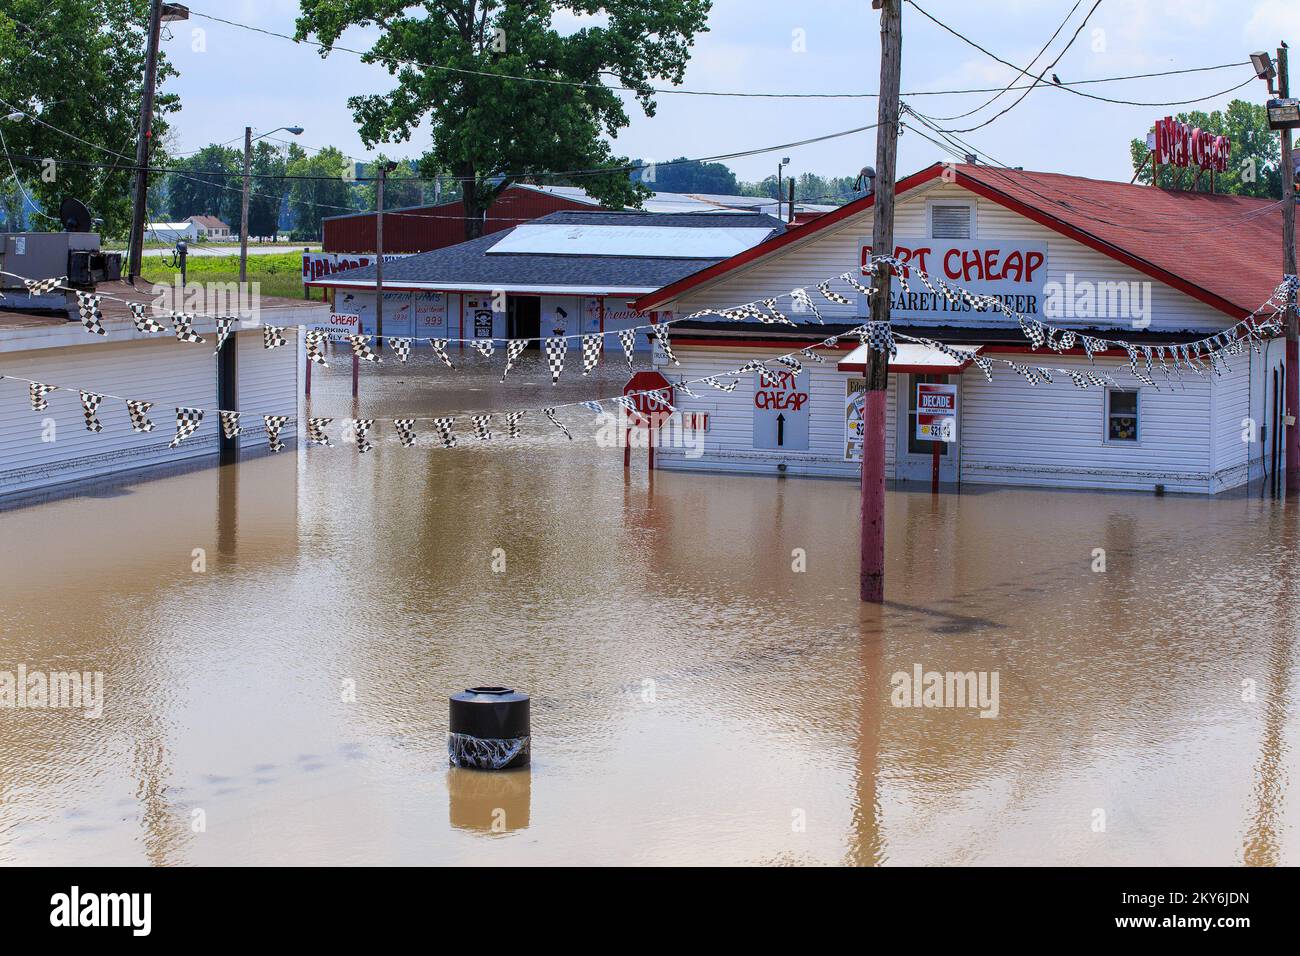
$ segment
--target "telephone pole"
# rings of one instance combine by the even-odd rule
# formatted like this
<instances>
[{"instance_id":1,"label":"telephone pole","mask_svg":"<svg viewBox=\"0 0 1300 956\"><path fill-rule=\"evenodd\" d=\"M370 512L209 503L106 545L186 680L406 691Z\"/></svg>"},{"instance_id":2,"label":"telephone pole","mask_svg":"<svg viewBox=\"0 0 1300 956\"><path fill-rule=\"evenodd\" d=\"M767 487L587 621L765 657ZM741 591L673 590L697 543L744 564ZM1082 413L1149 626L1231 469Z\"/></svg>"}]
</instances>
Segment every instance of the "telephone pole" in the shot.
<instances>
[{"instance_id":1,"label":"telephone pole","mask_svg":"<svg viewBox=\"0 0 1300 956\"><path fill-rule=\"evenodd\" d=\"M889 353L881 350L872 350L868 353L863 414L863 440L861 485L860 594L862 602L884 603L885 524L885 468L886 416ZM893 251L894 212L901 61L901 0L873 0L872 7L881 11L881 51L872 250L875 255L890 255ZM874 268L869 318L874 322L890 322L890 268L882 263Z\"/></svg>"},{"instance_id":2,"label":"telephone pole","mask_svg":"<svg viewBox=\"0 0 1300 956\"><path fill-rule=\"evenodd\" d=\"M239 280L241 284L247 281L247 255L249 231L249 212L252 151L252 126L245 128L244 149L243 180L241 202L240 241L240 261Z\"/></svg>"},{"instance_id":3,"label":"telephone pole","mask_svg":"<svg viewBox=\"0 0 1300 956\"><path fill-rule=\"evenodd\" d=\"M376 325L376 350L383 350L383 291L384 245L383 228L386 176L394 164L386 162L381 162L378 169L376 231L376 298L375 305Z\"/></svg>"},{"instance_id":4,"label":"telephone pole","mask_svg":"<svg viewBox=\"0 0 1300 956\"><path fill-rule=\"evenodd\" d=\"M1298 320L1295 295L1290 295L1287 302L1285 327L1286 429L1286 498L1300 497L1300 425L1296 422L1300 411L1300 324ZM1284 128L1279 131L1281 139L1283 211L1284 275L1296 275L1296 260L1295 196L1291 130ZM1284 100L1289 98L1288 49L1284 45L1277 50L1278 95Z\"/></svg>"}]
</instances>

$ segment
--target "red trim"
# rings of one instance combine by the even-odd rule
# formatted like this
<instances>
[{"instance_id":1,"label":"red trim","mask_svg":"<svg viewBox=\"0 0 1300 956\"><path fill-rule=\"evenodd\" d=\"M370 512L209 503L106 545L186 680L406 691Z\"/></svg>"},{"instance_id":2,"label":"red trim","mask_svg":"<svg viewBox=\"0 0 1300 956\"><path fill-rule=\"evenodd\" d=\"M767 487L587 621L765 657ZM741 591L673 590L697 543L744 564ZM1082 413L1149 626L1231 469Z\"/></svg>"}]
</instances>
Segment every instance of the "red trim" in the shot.
<instances>
[{"instance_id":1,"label":"red trim","mask_svg":"<svg viewBox=\"0 0 1300 956\"><path fill-rule=\"evenodd\" d=\"M820 347L820 343L772 340L741 339L730 341L725 341L715 338L701 338L679 335L672 338L672 346L687 346L725 350L733 350L741 348L762 348L775 349L785 352L797 351L807 347ZM841 350L850 351L858 347L860 343L854 342L839 342L833 347Z\"/></svg>"},{"instance_id":2,"label":"red trim","mask_svg":"<svg viewBox=\"0 0 1300 956\"><path fill-rule=\"evenodd\" d=\"M972 192L1160 281L1233 318L1240 318L1250 311L1064 221L1049 215L958 170L953 181ZM872 207L874 195L854 201L795 230L786 233L632 301L631 306L639 311L655 308L679 297L689 290L816 234ZM936 164L898 182L895 194L901 194L941 176L945 168L943 164Z\"/></svg>"}]
</instances>

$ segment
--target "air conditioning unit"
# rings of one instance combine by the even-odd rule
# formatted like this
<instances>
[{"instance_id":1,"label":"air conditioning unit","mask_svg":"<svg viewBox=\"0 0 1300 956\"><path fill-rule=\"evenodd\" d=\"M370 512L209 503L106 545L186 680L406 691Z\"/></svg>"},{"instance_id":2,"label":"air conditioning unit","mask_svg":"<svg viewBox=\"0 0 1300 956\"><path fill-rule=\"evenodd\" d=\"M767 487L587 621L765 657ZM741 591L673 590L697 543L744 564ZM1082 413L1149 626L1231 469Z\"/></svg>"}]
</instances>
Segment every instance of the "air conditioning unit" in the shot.
<instances>
[{"instance_id":1,"label":"air conditioning unit","mask_svg":"<svg viewBox=\"0 0 1300 956\"><path fill-rule=\"evenodd\" d=\"M76 284L80 281L71 276L73 254L100 254L100 238L98 234L86 232L46 233L20 233L0 234L0 268L4 274L0 275L0 289L24 289L23 279L54 279L68 276L70 284ZM84 280L79 284L89 284L89 280ZM120 275L120 256L118 270Z\"/></svg>"},{"instance_id":2,"label":"air conditioning unit","mask_svg":"<svg viewBox=\"0 0 1300 956\"><path fill-rule=\"evenodd\" d=\"M79 285L92 286L98 283L121 280L121 253L114 252L85 251L69 251L67 274L71 285Z\"/></svg>"}]
</instances>

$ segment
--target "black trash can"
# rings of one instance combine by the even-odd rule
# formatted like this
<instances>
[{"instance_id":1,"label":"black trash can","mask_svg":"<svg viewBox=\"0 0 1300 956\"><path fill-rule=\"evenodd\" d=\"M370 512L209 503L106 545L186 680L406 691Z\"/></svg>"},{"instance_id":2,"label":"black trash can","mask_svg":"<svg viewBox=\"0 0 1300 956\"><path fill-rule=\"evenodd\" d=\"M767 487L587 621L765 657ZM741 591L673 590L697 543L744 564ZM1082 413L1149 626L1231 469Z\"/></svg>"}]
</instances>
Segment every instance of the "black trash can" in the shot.
<instances>
[{"instance_id":1,"label":"black trash can","mask_svg":"<svg viewBox=\"0 0 1300 956\"><path fill-rule=\"evenodd\" d=\"M485 770L504 770L528 767L530 760L530 697L507 687L474 687L450 696L448 752L451 766Z\"/></svg>"}]
</instances>

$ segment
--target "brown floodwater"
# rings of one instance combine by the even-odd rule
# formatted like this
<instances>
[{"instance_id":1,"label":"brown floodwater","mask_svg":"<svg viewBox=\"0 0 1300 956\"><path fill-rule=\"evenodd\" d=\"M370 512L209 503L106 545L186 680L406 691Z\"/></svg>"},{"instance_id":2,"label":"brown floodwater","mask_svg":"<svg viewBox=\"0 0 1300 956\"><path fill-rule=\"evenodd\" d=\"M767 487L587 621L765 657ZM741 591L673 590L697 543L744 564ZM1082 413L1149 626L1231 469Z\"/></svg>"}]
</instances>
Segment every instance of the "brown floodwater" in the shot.
<instances>
[{"instance_id":1,"label":"brown floodwater","mask_svg":"<svg viewBox=\"0 0 1300 956\"><path fill-rule=\"evenodd\" d=\"M1299 513L1255 492L1216 499L968 487L959 494L895 489L888 495L888 604L872 609L857 602L857 488L852 482L660 473L649 480L642 451L625 477L620 451L596 446L590 413L572 414L573 442L535 415L520 442L404 450L388 431L373 453L304 447L231 465L134 476L8 504L0 513L0 669L103 671L106 703L100 720L61 710L0 710L0 862L8 864L1242 864L1297 864L1296 755ZM421 354L364 376L360 409L368 417L528 407L615 393L625 378L612 368L550 388L534 356L509 387L485 369L444 372ZM533 768L497 775L447 769L447 695L467 686L505 683L533 695ZM894 707L891 674L923 670L997 673L997 717L968 708ZM353 416L345 360L313 382L312 414ZM494 550L505 550L506 571L493 572Z\"/></svg>"}]
</instances>

